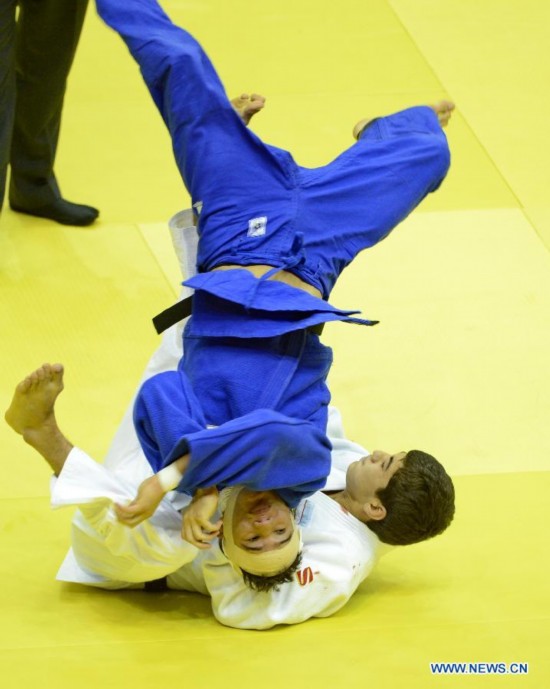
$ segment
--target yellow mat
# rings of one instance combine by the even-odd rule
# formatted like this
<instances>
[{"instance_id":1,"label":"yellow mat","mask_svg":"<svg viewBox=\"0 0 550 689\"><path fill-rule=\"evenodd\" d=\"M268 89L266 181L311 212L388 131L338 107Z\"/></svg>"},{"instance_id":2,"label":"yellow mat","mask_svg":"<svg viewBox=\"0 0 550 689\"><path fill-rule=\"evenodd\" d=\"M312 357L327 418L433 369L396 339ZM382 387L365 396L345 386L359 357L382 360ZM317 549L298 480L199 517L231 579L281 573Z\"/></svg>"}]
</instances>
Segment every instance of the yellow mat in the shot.
<instances>
[{"instance_id":1,"label":"yellow mat","mask_svg":"<svg viewBox=\"0 0 550 689\"><path fill-rule=\"evenodd\" d=\"M450 96L459 106L448 131L454 161L448 180L398 231L347 269L332 297L335 304L359 308L382 324L365 332L340 325L328 326L325 339L336 351L330 383L349 435L368 447L396 451L418 445L442 458L457 481L457 517L449 533L431 542L397 550L386 557L344 609L332 618L262 633L227 630L213 620L207 599L190 594L109 593L56 583L53 576L68 546L70 511L50 512L48 505L48 467L4 425L0 426L0 582L2 687L146 689L182 683L193 688L366 687L544 687L550 684L547 644L550 605L547 542L550 440L550 266L549 137L545 134L549 75L550 10L539 0L381 0L225 2L166 0L167 11L205 44L231 93L254 89L268 95L268 106L253 126L265 140L289 149L303 165L321 165L349 144L351 127L358 118ZM59 401L58 418L71 440L101 459L126 407L143 367L158 342L148 319L175 299L178 278L165 221L189 202L172 161L169 139L133 64L117 37L103 26L90 8L67 94L57 172L66 197L100 206L102 220L91 229L64 228L4 210L0 219L0 282L3 367L0 372L0 408L7 407L14 384L43 361L62 361L66 367L66 389ZM527 675L434 675L430 662L529 664Z\"/></svg>"}]
</instances>

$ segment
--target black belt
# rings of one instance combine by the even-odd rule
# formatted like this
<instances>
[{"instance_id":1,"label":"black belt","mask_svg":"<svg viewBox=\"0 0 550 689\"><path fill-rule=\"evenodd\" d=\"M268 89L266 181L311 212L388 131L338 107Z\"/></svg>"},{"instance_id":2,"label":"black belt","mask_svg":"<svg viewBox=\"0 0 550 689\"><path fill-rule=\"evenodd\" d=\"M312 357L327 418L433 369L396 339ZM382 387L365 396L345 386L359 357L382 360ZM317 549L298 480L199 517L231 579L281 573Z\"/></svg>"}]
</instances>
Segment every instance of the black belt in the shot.
<instances>
[{"instance_id":1,"label":"black belt","mask_svg":"<svg viewBox=\"0 0 550 689\"><path fill-rule=\"evenodd\" d=\"M173 325L181 321L191 315L193 298L194 297L190 296L178 302L160 313L152 319L157 334L160 334ZM322 333L325 323L320 323L306 328L306 332L318 335Z\"/></svg>"},{"instance_id":2,"label":"black belt","mask_svg":"<svg viewBox=\"0 0 550 689\"><path fill-rule=\"evenodd\" d=\"M157 334L160 334L173 325L188 317L192 311L192 295L178 302L160 313L152 319Z\"/></svg>"}]
</instances>

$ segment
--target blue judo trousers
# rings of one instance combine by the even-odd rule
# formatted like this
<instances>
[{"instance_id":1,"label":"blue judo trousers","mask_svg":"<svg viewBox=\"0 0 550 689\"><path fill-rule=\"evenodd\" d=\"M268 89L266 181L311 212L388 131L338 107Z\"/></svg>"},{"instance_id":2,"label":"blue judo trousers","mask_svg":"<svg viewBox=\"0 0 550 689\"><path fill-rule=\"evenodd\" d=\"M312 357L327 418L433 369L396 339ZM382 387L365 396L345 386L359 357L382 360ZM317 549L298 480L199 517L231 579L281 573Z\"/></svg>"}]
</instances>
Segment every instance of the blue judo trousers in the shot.
<instances>
[{"instance_id":1,"label":"blue judo trousers","mask_svg":"<svg viewBox=\"0 0 550 689\"><path fill-rule=\"evenodd\" d=\"M384 239L445 177L450 160L446 138L432 109L418 106L371 122L358 141L327 165L313 170L298 166L289 152L264 143L247 128L234 110L208 57L193 36L173 24L155 0L96 0L100 16L120 34L138 65L153 99L170 132L176 162L199 218L198 275L185 283L195 289L193 313L184 335L184 355L177 372L164 373L148 381L139 392L134 414L135 425L146 456L156 471L190 448L193 484L182 482L179 490L191 491L198 486L243 484L257 490L289 486L285 499L293 505L305 494L322 487L330 466L330 445L324 436L329 393L325 383L333 355L308 328L332 320L372 324L327 303L331 290L342 271L360 251ZM323 300L282 283L265 279L278 270L288 270L319 290ZM273 271L259 280L246 270L209 271L223 264L273 266ZM211 448L226 432L236 433L223 450ZM254 441L242 441L255 458L236 449L245 434ZM216 458L216 479L204 468ZM205 437L213 445L205 456L200 448Z\"/></svg>"}]
</instances>

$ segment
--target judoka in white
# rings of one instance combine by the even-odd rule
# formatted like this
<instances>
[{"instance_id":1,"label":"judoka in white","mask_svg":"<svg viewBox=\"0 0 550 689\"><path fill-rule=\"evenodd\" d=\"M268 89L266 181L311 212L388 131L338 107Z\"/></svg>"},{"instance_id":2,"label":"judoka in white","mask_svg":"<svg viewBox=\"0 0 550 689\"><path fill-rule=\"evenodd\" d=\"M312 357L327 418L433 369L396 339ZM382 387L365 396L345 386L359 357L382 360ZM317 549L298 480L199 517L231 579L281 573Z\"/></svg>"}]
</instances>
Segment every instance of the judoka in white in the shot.
<instances>
[{"instance_id":1,"label":"judoka in white","mask_svg":"<svg viewBox=\"0 0 550 689\"><path fill-rule=\"evenodd\" d=\"M168 589L194 591L211 596L214 616L224 625L246 629L266 629L278 624L295 624L313 617L327 617L343 606L370 572L379 553L380 545L377 536L326 494L318 493L302 501L296 511L296 523L300 527L303 542L301 567L291 583L283 584L278 591L256 592L249 588L215 542L209 550L199 550L181 538L181 514L179 510L188 499L178 493L170 493L150 519L131 530L116 520L112 504L132 498L138 485L151 471L135 439L128 437L131 445L120 463L110 453L105 465L98 464L77 447L72 450L58 478L52 478L52 506L78 505L72 524L72 546L57 575L58 580L111 589L142 587L143 583L166 576ZM332 437L334 468L327 485L331 491L345 488L345 472L348 465L366 455L364 449L342 437ZM329 434L342 434L341 421L337 410L331 409Z\"/></svg>"}]
</instances>

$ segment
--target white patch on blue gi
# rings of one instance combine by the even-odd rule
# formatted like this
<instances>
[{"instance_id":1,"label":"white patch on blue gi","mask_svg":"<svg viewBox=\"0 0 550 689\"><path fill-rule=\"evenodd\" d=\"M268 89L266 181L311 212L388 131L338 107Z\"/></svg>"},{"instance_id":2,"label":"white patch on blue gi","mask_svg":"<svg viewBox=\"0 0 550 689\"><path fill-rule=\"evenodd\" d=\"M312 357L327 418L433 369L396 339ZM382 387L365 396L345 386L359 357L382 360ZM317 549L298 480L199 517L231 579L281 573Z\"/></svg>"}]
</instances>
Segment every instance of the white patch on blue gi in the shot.
<instances>
[{"instance_id":1,"label":"white patch on blue gi","mask_svg":"<svg viewBox=\"0 0 550 689\"><path fill-rule=\"evenodd\" d=\"M267 217L265 216L249 219L247 237L257 237L262 236L266 234L267 222Z\"/></svg>"}]
</instances>

